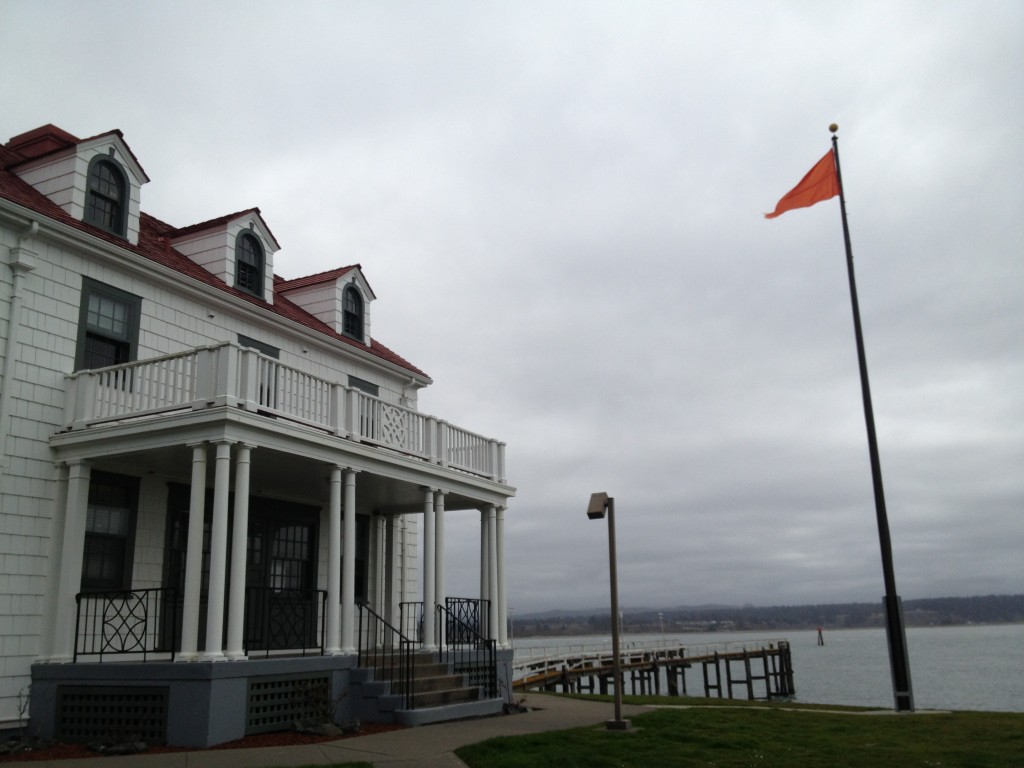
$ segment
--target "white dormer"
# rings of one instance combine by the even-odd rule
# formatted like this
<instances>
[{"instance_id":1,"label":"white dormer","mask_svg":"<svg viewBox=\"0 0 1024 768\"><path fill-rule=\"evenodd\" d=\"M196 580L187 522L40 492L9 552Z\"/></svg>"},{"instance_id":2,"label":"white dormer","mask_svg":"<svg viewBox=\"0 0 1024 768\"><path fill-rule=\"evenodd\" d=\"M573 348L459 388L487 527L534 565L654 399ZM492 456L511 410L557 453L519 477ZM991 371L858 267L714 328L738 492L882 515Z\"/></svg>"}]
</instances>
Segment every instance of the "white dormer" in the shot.
<instances>
[{"instance_id":1,"label":"white dormer","mask_svg":"<svg viewBox=\"0 0 1024 768\"><path fill-rule=\"evenodd\" d=\"M248 210L176 230L171 237L171 246L222 280L225 284L273 304L273 255L281 249L256 207Z\"/></svg>"},{"instance_id":2,"label":"white dormer","mask_svg":"<svg viewBox=\"0 0 1024 768\"><path fill-rule=\"evenodd\" d=\"M7 146L30 158L13 169L20 177L66 211L70 216L137 245L139 239L140 189L149 179L118 130L81 141L53 126L44 127L12 139Z\"/></svg>"},{"instance_id":3,"label":"white dormer","mask_svg":"<svg viewBox=\"0 0 1024 768\"><path fill-rule=\"evenodd\" d=\"M277 290L291 301L326 324L337 333L347 336L366 345L371 346L370 319L370 304L376 298L358 264L318 274L277 283Z\"/></svg>"}]
</instances>

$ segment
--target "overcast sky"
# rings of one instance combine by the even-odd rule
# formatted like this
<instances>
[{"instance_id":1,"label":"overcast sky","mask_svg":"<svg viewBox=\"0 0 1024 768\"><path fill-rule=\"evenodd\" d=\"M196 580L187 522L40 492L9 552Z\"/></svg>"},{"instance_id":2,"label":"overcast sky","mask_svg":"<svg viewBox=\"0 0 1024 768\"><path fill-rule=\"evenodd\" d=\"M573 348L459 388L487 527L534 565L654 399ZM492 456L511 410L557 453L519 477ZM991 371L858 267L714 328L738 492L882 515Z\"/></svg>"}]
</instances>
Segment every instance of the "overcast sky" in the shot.
<instances>
[{"instance_id":1,"label":"overcast sky","mask_svg":"<svg viewBox=\"0 0 1024 768\"><path fill-rule=\"evenodd\" d=\"M584 516L590 493L604 490L616 498L620 599L624 609L717 603L762 605L879 600L884 592L838 199L767 221L762 216L830 149L829 123L837 124L899 593L905 598L1024 592L1024 8L1021 2L450 2L51 2L4 0L0 7L0 141L48 122L83 138L119 127L152 180L143 190L143 210L179 227L257 205L282 246L274 267L286 279L359 262L375 291L372 335L433 376L420 409L508 443L508 481L519 489L506 514L509 605L515 612L608 605L607 527ZM453 511L447 519L449 593L471 596L477 590L478 517Z\"/></svg>"}]
</instances>

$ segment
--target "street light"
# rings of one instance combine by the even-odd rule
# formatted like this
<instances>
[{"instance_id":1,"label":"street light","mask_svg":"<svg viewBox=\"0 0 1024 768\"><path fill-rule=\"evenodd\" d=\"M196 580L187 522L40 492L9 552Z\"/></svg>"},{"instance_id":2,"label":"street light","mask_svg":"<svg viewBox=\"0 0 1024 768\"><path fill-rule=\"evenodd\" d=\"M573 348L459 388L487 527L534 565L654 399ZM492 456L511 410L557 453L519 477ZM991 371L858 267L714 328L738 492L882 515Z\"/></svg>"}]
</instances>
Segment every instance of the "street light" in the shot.
<instances>
[{"instance_id":1,"label":"street light","mask_svg":"<svg viewBox=\"0 0 1024 768\"><path fill-rule=\"evenodd\" d=\"M619 623L614 515L614 498L610 498L607 493L592 493L587 511L588 518L592 520L604 518L607 512L608 526L611 605L614 700L614 720L606 721L606 728L610 730L626 730L630 728L630 721L622 719L621 713L622 705L622 695L621 686Z\"/></svg>"}]
</instances>

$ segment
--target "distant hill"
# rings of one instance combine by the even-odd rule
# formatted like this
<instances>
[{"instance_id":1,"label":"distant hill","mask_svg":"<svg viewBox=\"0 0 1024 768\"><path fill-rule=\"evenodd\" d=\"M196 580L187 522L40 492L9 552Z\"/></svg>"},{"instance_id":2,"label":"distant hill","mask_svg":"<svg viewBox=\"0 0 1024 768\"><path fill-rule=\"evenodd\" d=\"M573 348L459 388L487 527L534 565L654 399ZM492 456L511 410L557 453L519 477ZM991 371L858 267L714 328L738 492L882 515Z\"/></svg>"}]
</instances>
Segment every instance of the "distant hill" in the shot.
<instances>
[{"instance_id":1,"label":"distant hill","mask_svg":"<svg viewBox=\"0 0 1024 768\"><path fill-rule=\"evenodd\" d=\"M880 601L876 603L858 603L760 607L750 606L703 606L656 609L622 609L623 632L636 633L809 629L819 626L830 628L884 627L885 620ZM907 626L945 626L977 624L1024 623L1024 594L904 600L904 619ZM513 617L516 637L602 634L610 631L610 615L596 610L558 610Z\"/></svg>"}]
</instances>

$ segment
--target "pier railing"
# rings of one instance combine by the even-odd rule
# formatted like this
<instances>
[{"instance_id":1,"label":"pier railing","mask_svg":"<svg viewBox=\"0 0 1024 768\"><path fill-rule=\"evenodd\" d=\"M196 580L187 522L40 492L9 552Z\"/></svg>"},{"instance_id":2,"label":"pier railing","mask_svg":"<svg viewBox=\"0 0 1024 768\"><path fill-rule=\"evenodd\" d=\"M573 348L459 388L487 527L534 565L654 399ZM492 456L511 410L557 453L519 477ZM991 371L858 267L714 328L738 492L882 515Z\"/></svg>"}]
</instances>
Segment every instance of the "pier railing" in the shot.
<instances>
[{"instance_id":1,"label":"pier railing","mask_svg":"<svg viewBox=\"0 0 1024 768\"><path fill-rule=\"evenodd\" d=\"M735 698L734 688L741 688L748 699L792 696L795 692L790 645L786 640L752 640L690 646L684 646L665 640L657 641L646 639L621 644L619 659L623 687L629 681L634 694L660 693L661 680L665 680L669 695L687 695L686 670L700 666L704 696ZM568 692L594 691L596 685L603 695L617 682L613 679L613 651L610 643L592 643L573 646L518 648L513 663L513 688L520 690L561 690Z\"/></svg>"},{"instance_id":2,"label":"pier railing","mask_svg":"<svg viewBox=\"0 0 1024 768\"><path fill-rule=\"evenodd\" d=\"M415 458L505 483L505 444L464 429L436 417L378 398L352 387L285 364L254 349L231 343L224 343L99 369L78 371L67 376L64 427L70 431L110 422L149 418L172 413L228 405L304 425L342 437L391 450Z\"/></svg>"}]
</instances>

